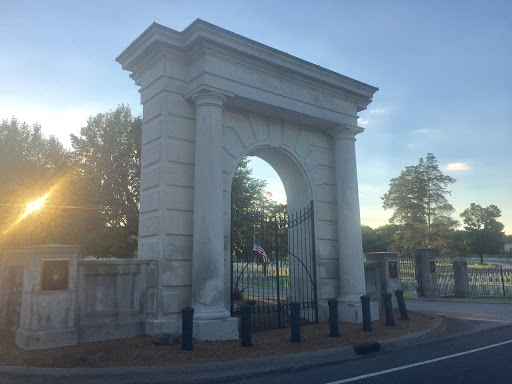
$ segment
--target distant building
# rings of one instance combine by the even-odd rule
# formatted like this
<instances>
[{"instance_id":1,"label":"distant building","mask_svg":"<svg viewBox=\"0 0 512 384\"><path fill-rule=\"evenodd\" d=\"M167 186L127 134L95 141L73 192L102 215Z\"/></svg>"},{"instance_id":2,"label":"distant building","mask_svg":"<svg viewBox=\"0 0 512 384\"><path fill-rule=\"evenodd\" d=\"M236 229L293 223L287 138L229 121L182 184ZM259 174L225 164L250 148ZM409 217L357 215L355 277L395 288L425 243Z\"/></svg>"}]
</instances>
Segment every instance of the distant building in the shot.
<instances>
[{"instance_id":1,"label":"distant building","mask_svg":"<svg viewBox=\"0 0 512 384\"><path fill-rule=\"evenodd\" d=\"M504 252L512 252L512 244L504 244Z\"/></svg>"}]
</instances>

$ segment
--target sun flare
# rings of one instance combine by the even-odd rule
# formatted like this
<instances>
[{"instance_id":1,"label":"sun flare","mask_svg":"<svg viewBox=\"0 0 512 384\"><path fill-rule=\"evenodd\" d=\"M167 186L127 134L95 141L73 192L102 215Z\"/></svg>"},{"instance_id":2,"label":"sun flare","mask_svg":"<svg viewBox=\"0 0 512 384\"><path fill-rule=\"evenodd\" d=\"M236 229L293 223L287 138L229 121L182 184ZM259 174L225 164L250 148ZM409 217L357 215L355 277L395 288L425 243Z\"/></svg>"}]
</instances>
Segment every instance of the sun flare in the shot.
<instances>
[{"instance_id":1,"label":"sun flare","mask_svg":"<svg viewBox=\"0 0 512 384\"><path fill-rule=\"evenodd\" d=\"M27 204L27 208L24 214L24 216L26 216L39 209L43 206L44 200L47 198L48 194L39 199Z\"/></svg>"}]
</instances>

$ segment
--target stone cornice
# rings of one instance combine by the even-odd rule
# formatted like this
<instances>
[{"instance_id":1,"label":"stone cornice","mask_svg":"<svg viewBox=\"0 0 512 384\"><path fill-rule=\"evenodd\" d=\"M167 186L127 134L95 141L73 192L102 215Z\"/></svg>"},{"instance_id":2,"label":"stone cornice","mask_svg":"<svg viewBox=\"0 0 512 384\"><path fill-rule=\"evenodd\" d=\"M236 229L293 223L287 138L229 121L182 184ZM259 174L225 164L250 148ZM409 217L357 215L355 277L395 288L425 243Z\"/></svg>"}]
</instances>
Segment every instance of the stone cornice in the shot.
<instances>
[{"instance_id":1,"label":"stone cornice","mask_svg":"<svg viewBox=\"0 0 512 384\"><path fill-rule=\"evenodd\" d=\"M356 135L363 132L364 128L355 125L347 124L342 124L342 125L335 127L330 128L324 131L326 134L332 137L336 140L355 140Z\"/></svg>"},{"instance_id":2,"label":"stone cornice","mask_svg":"<svg viewBox=\"0 0 512 384\"><path fill-rule=\"evenodd\" d=\"M378 88L363 83L280 51L198 19L181 32L154 23L115 59L122 65L123 69L133 72L140 70L148 59L147 55L149 48L160 47L177 50L188 51L202 42L207 41L213 44L221 46L231 52L235 58L241 54L250 58L255 61L263 62L270 66L277 67L290 71L314 81L323 83L345 94L351 94L359 111L364 110L371 100Z\"/></svg>"}]
</instances>

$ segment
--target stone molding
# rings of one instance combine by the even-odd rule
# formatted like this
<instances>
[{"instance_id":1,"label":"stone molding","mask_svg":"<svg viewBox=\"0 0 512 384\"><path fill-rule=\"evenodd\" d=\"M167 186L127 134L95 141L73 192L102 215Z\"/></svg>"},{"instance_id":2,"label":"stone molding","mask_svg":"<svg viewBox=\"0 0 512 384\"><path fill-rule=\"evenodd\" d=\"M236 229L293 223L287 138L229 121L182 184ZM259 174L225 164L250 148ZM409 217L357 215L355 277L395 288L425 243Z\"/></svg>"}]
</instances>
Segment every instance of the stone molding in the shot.
<instances>
[{"instance_id":1,"label":"stone molding","mask_svg":"<svg viewBox=\"0 0 512 384\"><path fill-rule=\"evenodd\" d=\"M355 141L357 139L354 137L360 133L364 132L364 128L355 125L347 124L342 125L325 130L325 133L337 141L342 140L351 140Z\"/></svg>"},{"instance_id":2,"label":"stone molding","mask_svg":"<svg viewBox=\"0 0 512 384\"><path fill-rule=\"evenodd\" d=\"M196 109L200 107L207 106L212 106L224 109L224 104L226 100L226 97L220 93L208 91L200 91L193 94L190 98L195 104Z\"/></svg>"}]
</instances>

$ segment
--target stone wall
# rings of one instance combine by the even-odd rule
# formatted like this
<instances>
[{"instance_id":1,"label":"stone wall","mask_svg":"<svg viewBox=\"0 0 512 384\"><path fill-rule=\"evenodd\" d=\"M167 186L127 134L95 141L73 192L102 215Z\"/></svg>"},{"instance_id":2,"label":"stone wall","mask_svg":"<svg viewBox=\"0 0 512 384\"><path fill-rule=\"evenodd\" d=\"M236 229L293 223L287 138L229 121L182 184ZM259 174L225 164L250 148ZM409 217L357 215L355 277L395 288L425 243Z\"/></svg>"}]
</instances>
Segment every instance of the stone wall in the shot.
<instances>
[{"instance_id":1,"label":"stone wall","mask_svg":"<svg viewBox=\"0 0 512 384\"><path fill-rule=\"evenodd\" d=\"M47 245L26 248L18 251L7 251L0 253L0 329L16 332L16 343L24 349L46 348L88 342L136 336L145 333L145 321L148 310L147 305L147 297L151 295L156 273L149 260L131 259L114 259L78 260L78 247L74 246ZM54 272L45 270L43 266L46 262L64 261L69 267L66 277L65 287L44 289L48 280L45 276L49 271L49 284L55 283L54 278L61 277Z\"/></svg>"},{"instance_id":2,"label":"stone wall","mask_svg":"<svg viewBox=\"0 0 512 384\"><path fill-rule=\"evenodd\" d=\"M77 311L78 325L78 343L121 338L144 334L145 326L146 299L147 291L145 282L149 261L134 259L115 259L103 260L80 260L78 264Z\"/></svg>"},{"instance_id":3,"label":"stone wall","mask_svg":"<svg viewBox=\"0 0 512 384\"><path fill-rule=\"evenodd\" d=\"M6 251L0 253L0 330L7 330L16 331L19 325L21 308L21 299L23 287L23 276L25 257L24 251Z\"/></svg>"}]
</instances>

